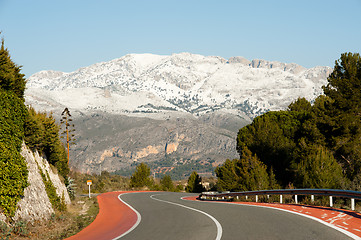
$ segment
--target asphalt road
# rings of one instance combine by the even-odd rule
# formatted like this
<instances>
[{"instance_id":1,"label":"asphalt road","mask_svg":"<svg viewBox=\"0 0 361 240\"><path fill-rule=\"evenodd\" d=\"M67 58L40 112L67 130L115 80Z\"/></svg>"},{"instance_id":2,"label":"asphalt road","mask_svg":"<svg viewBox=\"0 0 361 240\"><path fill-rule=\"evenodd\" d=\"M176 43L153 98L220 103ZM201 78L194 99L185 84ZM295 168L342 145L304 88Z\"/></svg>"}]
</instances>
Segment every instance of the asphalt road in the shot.
<instances>
[{"instance_id":1,"label":"asphalt road","mask_svg":"<svg viewBox=\"0 0 361 240\"><path fill-rule=\"evenodd\" d=\"M194 239L220 239L224 240L247 239L260 239L264 240L273 239L291 239L295 240L300 239L323 239L327 240L338 239L352 239L342 233L313 220L294 214L272 209L236 204L228 204L213 202L202 202L182 200L181 197L192 195L181 193L157 193L146 192L144 193L134 193L123 195L120 198L138 211L141 216L141 220L138 226L120 239L167 239L178 240L183 239L187 240Z\"/></svg>"}]
</instances>

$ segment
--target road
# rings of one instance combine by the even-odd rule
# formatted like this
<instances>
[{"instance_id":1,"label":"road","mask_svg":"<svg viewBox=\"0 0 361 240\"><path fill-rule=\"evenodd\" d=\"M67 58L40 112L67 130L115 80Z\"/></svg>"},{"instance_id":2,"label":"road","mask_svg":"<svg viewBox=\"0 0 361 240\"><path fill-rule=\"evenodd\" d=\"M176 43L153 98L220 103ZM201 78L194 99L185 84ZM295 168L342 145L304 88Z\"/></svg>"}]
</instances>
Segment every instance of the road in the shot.
<instances>
[{"instance_id":1,"label":"road","mask_svg":"<svg viewBox=\"0 0 361 240\"><path fill-rule=\"evenodd\" d=\"M229 204L213 202L202 202L182 200L181 197L188 195L184 193L142 192L144 193L133 193L121 195L120 199L136 209L141 216L139 224L131 231L119 239L123 240L132 239L170 239L174 240L187 239L220 239L224 240L245 239L303 239L323 239L327 240L338 239L352 239L336 230L313 220L294 214L272 209L236 204Z\"/></svg>"}]
</instances>

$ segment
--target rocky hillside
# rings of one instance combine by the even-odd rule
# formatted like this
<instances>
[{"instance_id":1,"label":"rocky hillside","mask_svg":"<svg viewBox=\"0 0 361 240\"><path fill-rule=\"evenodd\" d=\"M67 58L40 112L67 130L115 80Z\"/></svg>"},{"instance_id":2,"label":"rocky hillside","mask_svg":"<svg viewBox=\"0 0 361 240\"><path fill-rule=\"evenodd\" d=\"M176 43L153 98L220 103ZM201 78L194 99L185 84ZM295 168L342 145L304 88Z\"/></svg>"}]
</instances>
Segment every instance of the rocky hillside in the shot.
<instances>
[{"instance_id":1,"label":"rocky hillside","mask_svg":"<svg viewBox=\"0 0 361 240\"><path fill-rule=\"evenodd\" d=\"M332 69L328 67L317 67L308 69L293 63L289 64L262 60L248 60L241 57L234 57L227 60L220 57L209 57L187 53L182 53L169 56L163 56L148 54L132 54L107 62L98 63L69 73L50 71L43 71L35 74L28 79L26 94L26 102L39 110L53 111L55 117L59 118L63 108L68 107L72 113L77 127L78 143L71 155L71 166L83 172L117 171L125 175L137 162L145 161L151 164L154 172L179 171L185 166L206 172L227 158L236 157L235 138L238 129L247 124L255 117L267 111L284 109L293 101L299 97L305 97L310 101L323 92L321 86L325 84L328 75Z\"/></svg>"},{"instance_id":2,"label":"rocky hillside","mask_svg":"<svg viewBox=\"0 0 361 240\"><path fill-rule=\"evenodd\" d=\"M159 120L144 118L129 117L120 115L111 115L102 113L89 116L84 116L74 121L78 129L78 143L72 155L73 167L81 171L100 173L100 171L104 170L112 172L123 169L122 174L129 175L125 170L137 163L142 161L153 162L152 168L156 169L159 167L165 167L163 170L159 168L158 171L163 171L169 170L179 166L188 165L192 162L199 162L199 170L209 169L223 162L225 158L233 158L237 157L235 146L236 131L246 123L242 119L231 116L215 114L213 115L207 115L207 119L183 118L172 118L168 120ZM216 119L224 125L217 125L217 122L212 123L210 119ZM211 163L214 165L207 167L203 165Z\"/></svg>"},{"instance_id":3,"label":"rocky hillside","mask_svg":"<svg viewBox=\"0 0 361 240\"><path fill-rule=\"evenodd\" d=\"M64 196L65 204L70 204L70 199L66 188L60 179L57 173L53 171L46 159L42 158L38 153L34 153L31 151L23 143L21 154L26 160L28 171L28 180L29 186L25 189L23 198L17 203L17 210L13 219L15 221L23 220L24 221L33 223L36 221L41 221L49 219L54 212L54 210L50 201L40 172L48 176L56 190L56 194L60 197ZM6 217L0 212L0 220L5 221Z\"/></svg>"}]
</instances>

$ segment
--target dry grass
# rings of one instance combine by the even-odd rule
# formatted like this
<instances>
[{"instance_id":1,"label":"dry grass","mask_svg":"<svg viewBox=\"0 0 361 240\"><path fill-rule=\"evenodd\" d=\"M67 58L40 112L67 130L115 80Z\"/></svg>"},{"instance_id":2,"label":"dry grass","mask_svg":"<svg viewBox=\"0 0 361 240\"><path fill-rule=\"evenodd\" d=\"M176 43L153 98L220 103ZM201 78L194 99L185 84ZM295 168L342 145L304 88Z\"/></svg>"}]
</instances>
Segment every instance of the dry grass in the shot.
<instances>
[{"instance_id":1,"label":"dry grass","mask_svg":"<svg viewBox=\"0 0 361 240\"><path fill-rule=\"evenodd\" d=\"M67 212L58 212L53 215L48 221L42 222L37 222L32 225L21 222L20 226L17 231L14 227L9 227L10 234L0 233L0 239L7 239L22 240L26 239L43 240L43 239L56 240L64 239L73 235L74 235L90 224L95 218L99 210L97 201L95 197L90 199L87 197L77 197L67 208Z\"/></svg>"}]
</instances>

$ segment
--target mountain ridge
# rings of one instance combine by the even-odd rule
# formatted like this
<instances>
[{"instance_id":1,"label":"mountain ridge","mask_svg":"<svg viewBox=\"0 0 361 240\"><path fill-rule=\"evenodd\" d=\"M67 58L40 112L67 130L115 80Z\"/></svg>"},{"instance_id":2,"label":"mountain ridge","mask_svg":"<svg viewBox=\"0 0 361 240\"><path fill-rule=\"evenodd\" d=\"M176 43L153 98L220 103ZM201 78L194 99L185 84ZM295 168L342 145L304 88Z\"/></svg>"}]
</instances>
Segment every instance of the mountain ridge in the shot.
<instances>
[{"instance_id":1,"label":"mountain ridge","mask_svg":"<svg viewBox=\"0 0 361 240\"><path fill-rule=\"evenodd\" d=\"M93 88L104 90L104 98L115 98L119 100L123 97L132 98L145 98L136 106L123 106L123 111L117 111L123 114L129 111L142 111L148 103L154 106L162 106L179 111L184 111L192 114L213 111L221 108L237 110L242 115L242 111L252 118L262 113L272 110L281 110L297 97L306 97L309 101L322 93L321 86L326 83L326 78L332 69L328 67L316 67L308 69L293 63L288 64L274 61L258 60L258 59L250 61L242 57L234 57L227 60L223 58L214 56L206 57L201 55L186 53L181 53L168 56L163 56L151 54L129 54L111 61L98 63L82 68L70 73L65 73L54 71L42 71L31 76L28 81L28 89L41 89L56 92L68 89ZM285 104L280 104L278 99L284 100ZM104 107L98 106L98 110Z\"/></svg>"},{"instance_id":2,"label":"mountain ridge","mask_svg":"<svg viewBox=\"0 0 361 240\"><path fill-rule=\"evenodd\" d=\"M323 92L321 86L327 84L326 77L333 70L329 67L316 67L308 69L294 63L285 63L255 59L251 61L241 57L233 57L228 60L217 56L205 56L188 53L181 53L168 56L149 54L131 54L106 62L97 63L69 73L54 71L42 71L31 76L28 80L25 101L39 111L52 111L58 119L65 106L71 110L78 130L78 144L71 152L71 167L82 172L98 173L102 170L128 175L138 162L147 162L151 167L153 172L165 171L177 178L185 178L191 169L206 173L213 174L212 170L228 158L237 158L236 143L237 130L250 123L252 119L266 112L286 109L288 105L299 97L304 97L311 101Z\"/></svg>"}]
</instances>

